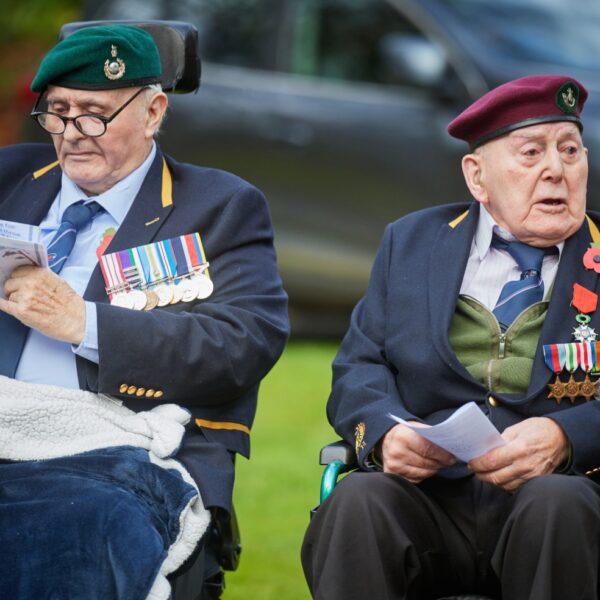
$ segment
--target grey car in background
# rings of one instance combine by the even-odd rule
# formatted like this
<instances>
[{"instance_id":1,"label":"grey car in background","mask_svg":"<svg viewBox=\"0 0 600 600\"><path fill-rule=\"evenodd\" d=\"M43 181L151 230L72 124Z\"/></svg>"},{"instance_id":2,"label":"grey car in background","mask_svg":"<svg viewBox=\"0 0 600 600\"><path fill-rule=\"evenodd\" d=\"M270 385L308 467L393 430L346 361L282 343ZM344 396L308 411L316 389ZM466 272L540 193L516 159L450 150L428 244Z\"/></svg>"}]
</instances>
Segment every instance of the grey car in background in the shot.
<instances>
[{"instance_id":1,"label":"grey car in background","mask_svg":"<svg viewBox=\"0 0 600 600\"><path fill-rule=\"evenodd\" d=\"M413 210L440 203L469 200L460 169L460 158L467 148L445 132L448 122L463 108L493 86L524 75L550 73L572 75L587 86L591 95L583 115L585 140L590 152L590 205L600 209L599 174L600 146L600 2L587 0L321 0L112 0L88 2L84 19L168 19L192 22L199 29L202 83L198 94L172 95L170 115L161 136L161 147L179 160L227 169L254 183L266 193L272 212L280 267L290 299L290 313L296 335L340 335L346 328L350 310L365 291L370 267L385 224Z\"/></svg>"}]
</instances>

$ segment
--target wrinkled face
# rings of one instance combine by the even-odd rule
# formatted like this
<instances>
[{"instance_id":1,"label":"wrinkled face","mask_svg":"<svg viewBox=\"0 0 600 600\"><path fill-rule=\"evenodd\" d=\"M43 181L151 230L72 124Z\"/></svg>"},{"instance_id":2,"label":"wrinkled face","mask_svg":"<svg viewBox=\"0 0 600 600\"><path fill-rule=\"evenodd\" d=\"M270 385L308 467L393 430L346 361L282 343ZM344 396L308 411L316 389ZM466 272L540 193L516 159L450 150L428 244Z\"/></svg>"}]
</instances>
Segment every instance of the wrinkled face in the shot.
<instances>
[{"instance_id":1,"label":"wrinkled face","mask_svg":"<svg viewBox=\"0 0 600 600\"><path fill-rule=\"evenodd\" d=\"M52 137L60 164L65 173L80 187L89 194L97 195L107 190L134 170L144 161L150 150L155 129L148 127L149 117L145 92L139 96L109 123L105 134L99 137L89 137L79 132L72 122L69 122L64 133ZM83 114L94 114L109 116L136 92L137 88L97 91L78 90L50 85L47 93L48 111L67 117L72 117Z\"/></svg>"},{"instance_id":2,"label":"wrinkled face","mask_svg":"<svg viewBox=\"0 0 600 600\"><path fill-rule=\"evenodd\" d=\"M489 142L463 159L463 169L467 183L475 198L484 205L498 224L522 242L541 247L553 245L564 240L577 231L584 220L588 171L587 150L583 145L579 129L575 124L567 122L557 122L530 126L514 131L507 135Z\"/></svg>"}]
</instances>

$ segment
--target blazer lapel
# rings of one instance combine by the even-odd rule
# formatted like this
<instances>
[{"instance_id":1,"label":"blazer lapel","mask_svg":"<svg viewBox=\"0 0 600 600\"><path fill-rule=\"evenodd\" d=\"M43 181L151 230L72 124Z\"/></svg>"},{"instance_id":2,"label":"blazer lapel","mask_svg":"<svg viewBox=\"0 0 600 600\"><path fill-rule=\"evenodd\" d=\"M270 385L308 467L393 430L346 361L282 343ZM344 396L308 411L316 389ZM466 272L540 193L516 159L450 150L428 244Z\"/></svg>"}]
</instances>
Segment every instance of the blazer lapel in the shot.
<instances>
[{"instance_id":1,"label":"blazer lapel","mask_svg":"<svg viewBox=\"0 0 600 600\"><path fill-rule=\"evenodd\" d=\"M574 342L573 329L577 325L575 318L577 311L571 305L573 293L573 284L578 283L588 289L600 295L600 277L595 271L584 269L582 259L592 240L588 226L585 221L583 225L573 236L566 240L560 260L560 264L552 290L551 300L536 352L529 389L528 396L539 394L548 383L553 375L546 365L543 356L543 344Z\"/></svg>"},{"instance_id":2,"label":"blazer lapel","mask_svg":"<svg viewBox=\"0 0 600 600\"><path fill-rule=\"evenodd\" d=\"M479 213L479 205L474 202L463 217L442 226L431 250L428 272L428 297L433 343L444 360L448 364L463 377L471 377L456 356L448 338L448 333L455 310L466 265L469 255L472 241L477 225Z\"/></svg>"}]
</instances>

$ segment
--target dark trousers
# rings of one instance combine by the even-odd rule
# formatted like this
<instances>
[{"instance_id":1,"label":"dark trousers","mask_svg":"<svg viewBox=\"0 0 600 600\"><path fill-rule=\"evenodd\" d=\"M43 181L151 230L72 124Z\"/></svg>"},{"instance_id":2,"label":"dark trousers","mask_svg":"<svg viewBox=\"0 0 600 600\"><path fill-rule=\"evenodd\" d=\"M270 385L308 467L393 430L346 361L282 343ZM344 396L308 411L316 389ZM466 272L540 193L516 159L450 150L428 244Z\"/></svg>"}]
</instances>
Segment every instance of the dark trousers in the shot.
<instances>
[{"instance_id":1,"label":"dark trousers","mask_svg":"<svg viewBox=\"0 0 600 600\"><path fill-rule=\"evenodd\" d=\"M312 519L302 546L302 566L314 600L427 600L458 593L479 593L506 600L597 600L598 594L600 519L600 486L583 477L553 474L529 480L516 494L510 494L471 477L459 480L431 479L414 486L401 477L380 473L355 472L343 479Z\"/></svg>"}]
</instances>

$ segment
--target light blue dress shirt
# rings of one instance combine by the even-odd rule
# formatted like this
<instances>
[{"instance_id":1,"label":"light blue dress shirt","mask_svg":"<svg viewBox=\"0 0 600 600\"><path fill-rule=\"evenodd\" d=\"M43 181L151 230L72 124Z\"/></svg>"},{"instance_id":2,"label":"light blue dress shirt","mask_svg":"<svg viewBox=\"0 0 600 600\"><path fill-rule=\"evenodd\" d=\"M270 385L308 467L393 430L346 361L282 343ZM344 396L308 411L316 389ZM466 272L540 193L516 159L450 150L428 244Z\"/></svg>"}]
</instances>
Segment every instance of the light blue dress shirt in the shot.
<instances>
[{"instance_id":1,"label":"light blue dress shirt","mask_svg":"<svg viewBox=\"0 0 600 600\"><path fill-rule=\"evenodd\" d=\"M88 225L78 232L75 245L59 274L82 297L98 260L96 250L101 244L105 234L111 228L116 231L123 221L142 185L156 154L155 143L144 163L106 192L93 198L105 209ZM95 303L85 301L86 315L85 337L79 347L47 337L35 330L30 331L14 377L26 382L49 384L78 389L79 385L76 367L75 353L94 362L99 363L98 344L97 316ZM63 213L69 206L82 199L87 199L87 195L63 172L60 191L40 225L41 240L45 245L49 244L60 225Z\"/></svg>"}]
</instances>

